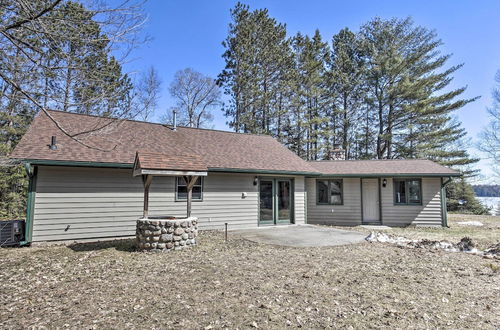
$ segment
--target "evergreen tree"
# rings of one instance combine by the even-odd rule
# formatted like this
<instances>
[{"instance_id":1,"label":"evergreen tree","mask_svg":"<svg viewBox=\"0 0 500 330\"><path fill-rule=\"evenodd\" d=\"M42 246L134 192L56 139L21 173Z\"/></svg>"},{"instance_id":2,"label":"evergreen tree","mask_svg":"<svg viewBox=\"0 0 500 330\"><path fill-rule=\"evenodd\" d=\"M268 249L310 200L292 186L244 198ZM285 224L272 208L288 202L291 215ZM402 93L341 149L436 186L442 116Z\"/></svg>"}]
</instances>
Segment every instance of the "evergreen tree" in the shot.
<instances>
[{"instance_id":1,"label":"evergreen tree","mask_svg":"<svg viewBox=\"0 0 500 330\"><path fill-rule=\"evenodd\" d=\"M12 164L6 160L26 131L36 113L36 109L32 105L20 91L4 79L0 79L0 219L8 218L13 219L24 217L27 187L28 182L24 167L18 164ZM40 90L40 77L37 71L31 71L31 61L21 50L3 42L0 46L0 65L6 78L27 89ZM12 31L9 37L21 40L31 44L39 44L34 34L21 30ZM9 15L5 11L1 16L5 18ZM42 99L42 92L36 97ZM17 16L13 16L10 20L15 20Z\"/></svg>"},{"instance_id":2,"label":"evergreen tree","mask_svg":"<svg viewBox=\"0 0 500 330\"><path fill-rule=\"evenodd\" d=\"M298 34L292 40L295 62L295 70L297 70L296 81L294 93L297 99L295 103L300 128L304 127L303 131L296 132L305 143L303 143L304 151L300 151L304 158L308 160L315 160L320 158L322 153L321 142L321 137L324 135L322 131L325 120L324 114L326 105L325 94L325 85L326 63L329 53L328 45L323 42L319 31L317 30L312 38Z\"/></svg>"},{"instance_id":3,"label":"evergreen tree","mask_svg":"<svg viewBox=\"0 0 500 330\"><path fill-rule=\"evenodd\" d=\"M275 133L277 129L276 118L280 92L284 85L283 82L289 57L289 42L286 38L286 27L269 16L267 9L256 10L251 12L248 6L238 3L231 12L233 21L230 25L229 34L223 44L226 50L223 55L226 65L218 80L219 84L224 87L225 93L230 96L230 102L225 108L226 117L230 118L229 125L237 131L268 134Z\"/></svg>"},{"instance_id":4,"label":"evergreen tree","mask_svg":"<svg viewBox=\"0 0 500 330\"><path fill-rule=\"evenodd\" d=\"M142 18L133 7L125 14L101 5L99 11L91 10L76 2L68 1L36 1L28 7L14 0L6 0L0 11L0 106L0 217L15 218L22 217L25 211L25 201L27 182L24 168L6 160L9 154L14 148L39 110L51 109L123 117L129 117L131 83L127 75L122 73L121 63L111 55L113 48L113 38L119 37L124 40L133 33L135 24ZM61 131L71 137L61 126Z\"/></svg>"},{"instance_id":5,"label":"evergreen tree","mask_svg":"<svg viewBox=\"0 0 500 330\"><path fill-rule=\"evenodd\" d=\"M99 23L94 19L95 13L87 9L80 3L69 1L63 4L58 10L50 13L46 19L62 23L50 25L48 33L51 37L44 43L47 47L45 60L48 65L62 69L44 73L44 81L46 85L44 90L49 101L45 104L52 108L67 111L106 116L123 117L130 117L129 112L128 102L133 86L128 76L122 73L121 65L110 53L109 37L103 33Z\"/></svg>"},{"instance_id":6,"label":"evergreen tree","mask_svg":"<svg viewBox=\"0 0 500 330\"><path fill-rule=\"evenodd\" d=\"M356 156L356 151L351 152L351 148L356 144L356 140L361 136L355 136L355 131L359 125L360 120L364 119L361 111L364 98L364 63L358 37L346 27L333 37L332 46L332 55L330 61L330 69L327 81L328 82L329 96L333 100L332 108L333 110L329 117L331 130L327 130L327 135L325 138L328 150L338 144L344 151L344 158L348 159ZM327 160L329 157L329 152L327 151Z\"/></svg>"},{"instance_id":7,"label":"evergreen tree","mask_svg":"<svg viewBox=\"0 0 500 330\"><path fill-rule=\"evenodd\" d=\"M462 178L455 180L446 186L447 203L447 207L449 211L453 212L462 213L468 213L480 215L489 213L489 209L480 203L477 199L472 186L462 177Z\"/></svg>"},{"instance_id":8,"label":"evergreen tree","mask_svg":"<svg viewBox=\"0 0 500 330\"><path fill-rule=\"evenodd\" d=\"M4 93L10 95L0 98L1 109L0 113L0 215L0 219L5 218L24 218L24 207L26 200L27 185L28 181L26 175L25 170L23 166L1 161L1 159L5 159L12 151L26 131L34 115L34 111L30 104L20 95L14 90L8 86L2 85L2 89Z\"/></svg>"},{"instance_id":9,"label":"evergreen tree","mask_svg":"<svg viewBox=\"0 0 500 330\"><path fill-rule=\"evenodd\" d=\"M363 50L367 67L366 85L369 91L370 102L377 116L378 130L376 152L377 158L409 158L416 157L429 158L447 165L467 165L478 161L470 158L464 149L449 148L459 146L455 142L464 136L464 132L458 123L453 122L452 113L475 99L457 99L466 90L464 88L443 92L452 80L451 76L461 65L443 69L450 55L441 55L439 49L441 42L433 31L415 25L410 18L402 19L382 20L377 18L362 26L361 35L363 42Z\"/></svg>"}]
</instances>

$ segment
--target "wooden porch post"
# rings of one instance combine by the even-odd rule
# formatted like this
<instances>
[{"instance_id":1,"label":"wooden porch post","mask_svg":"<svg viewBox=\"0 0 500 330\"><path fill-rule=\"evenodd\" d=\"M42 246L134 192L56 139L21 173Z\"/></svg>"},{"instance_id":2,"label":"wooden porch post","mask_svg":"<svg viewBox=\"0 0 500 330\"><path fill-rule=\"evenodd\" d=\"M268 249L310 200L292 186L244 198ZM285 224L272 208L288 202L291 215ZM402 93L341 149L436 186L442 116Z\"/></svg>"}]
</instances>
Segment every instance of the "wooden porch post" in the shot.
<instances>
[{"instance_id":1,"label":"wooden porch post","mask_svg":"<svg viewBox=\"0 0 500 330\"><path fill-rule=\"evenodd\" d=\"M197 180L199 176L184 176L184 179L186 183L187 189L187 217L190 217L191 215L192 195L192 189Z\"/></svg>"},{"instance_id":2,"label":"wooden porch post","mask_svg":"<svg viewBox=\"0 0 500 330\"><path fill-rule=\"evenodd\" d=\"M152 180L153 175L142 175L143 182L144 188L144 199L143 214L143 218L146 219L148 218L149 197L149 191Z\"/></svg>"}]
</instances>

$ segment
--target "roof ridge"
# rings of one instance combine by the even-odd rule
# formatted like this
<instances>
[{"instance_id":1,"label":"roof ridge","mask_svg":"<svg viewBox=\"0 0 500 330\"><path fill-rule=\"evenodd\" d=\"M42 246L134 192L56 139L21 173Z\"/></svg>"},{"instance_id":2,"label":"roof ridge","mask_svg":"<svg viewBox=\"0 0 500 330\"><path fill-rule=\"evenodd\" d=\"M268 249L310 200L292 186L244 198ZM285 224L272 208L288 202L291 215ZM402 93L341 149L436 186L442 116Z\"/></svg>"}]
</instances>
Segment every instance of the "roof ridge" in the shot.
<instances>
[{"instance_id":1,"label":"roof ridge","mask_svg":"<svg viewBox=\"0 0 500 330\"><path fill-rule=\"evenodd\" d=\"M98 116L100 115L87 114L57 110L51 109L45 111L60 113L66 115L76 115L97 118L117 120L120 120L132 122L144 124L158 125L164 127L172 129L173 125L154 122L140 120L134 119L122 118L110 117ZM266 137L270 137L274 139L271 135L258 133L254 133L238 132L228 131L217 129L204 128L200 128L184 126L179 126L178 124L177 128L199 130L216 132L225 133L256 136Z\"/></svg>"}]
</instances>

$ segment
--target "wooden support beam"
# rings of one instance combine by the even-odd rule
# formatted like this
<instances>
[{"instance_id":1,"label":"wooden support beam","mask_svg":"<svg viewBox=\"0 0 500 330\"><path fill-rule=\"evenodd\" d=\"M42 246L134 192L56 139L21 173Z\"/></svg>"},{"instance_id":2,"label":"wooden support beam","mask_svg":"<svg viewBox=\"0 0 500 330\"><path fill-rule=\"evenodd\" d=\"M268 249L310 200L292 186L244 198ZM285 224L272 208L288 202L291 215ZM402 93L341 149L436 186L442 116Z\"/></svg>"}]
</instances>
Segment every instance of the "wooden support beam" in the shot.
<instances>
[{"instance_id":1,"label":"wooden support beam","mask_svg":"<svg viewBox=\"0 0 500 330\"><path fill-rule=\"evenodd\" d=\"M185 176L183 177L186 183L187 189L187 217L189 217L191 216L192 196L192 189L199 177L200 176Z\"/></svg>"},{"instance_id":2,"label":"wooden support beam","mask_svg":"<svg viewBox=\"0 0 500 330\"><path fill-rule=\"evenodd\" d=\"M151 186L153 176L151 175L144 175L142 176L144 188L144 199L143 214L143 218L147 219L148 217L149 200L149 196L150 184Z\"/></svg>"}]
</instances>

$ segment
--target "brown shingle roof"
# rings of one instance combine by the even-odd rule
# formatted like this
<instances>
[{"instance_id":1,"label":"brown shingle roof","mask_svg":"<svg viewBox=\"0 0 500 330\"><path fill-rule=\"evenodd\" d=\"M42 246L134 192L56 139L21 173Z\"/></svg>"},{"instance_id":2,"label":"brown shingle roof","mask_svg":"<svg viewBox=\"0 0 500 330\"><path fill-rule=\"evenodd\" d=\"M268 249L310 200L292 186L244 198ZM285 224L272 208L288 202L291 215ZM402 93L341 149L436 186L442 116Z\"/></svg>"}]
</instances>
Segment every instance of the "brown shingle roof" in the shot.
<instances>
[{"instance_id":1,"label":"brown shingle roof","mask_svg":"<svg viewBox=\"0 0 500 330\"><path fill-rule=\"evenodd\" d=\"M44 112L37 116L29 129L11 155L11 158L38 160L68 161L133 164L137 151L157 153L172 155L188 153L199 155L210 169L224 169L290 172L317 172L314 168L270 136L235 133L222 131L178 127L176 131L164 125L128 120L113 120L106 118L55 111L49 112L64 129L73 134L82 133L78 137L84 144L78 142L63 134ZM57 150L49 150L50 136L57 136Z\"/></svg>"},{"instance_id":2,"label":"brown shingle roof","mask_svg":"<svg viewBox=\"0 0 500 330\"><path fill-rule=\"evenodd\" d=\"M415 175L424 176L428 175L437 176L458 176L458 172L429 160L421 159L411 159L407 160L360 160L312 161L308 163L324 175L349 175L353 176L358 175Z\"/></svg>"},{"instance_id":3,"label":"brown shingle roof","mask_svg":"<svg viewBox=\"0 0 500 330\"><path fill-rule=\"evenodd\" d=\"M206 164L202 158L196 154L191 153L177 154L166 154L147 152L137 152L136 161L138 162L137 167L141 169L164 170L196 171L205 172L208 170Z\"/></svg>"}]
</instances>

